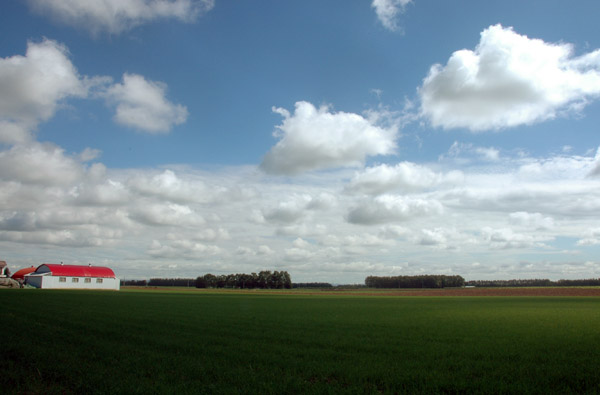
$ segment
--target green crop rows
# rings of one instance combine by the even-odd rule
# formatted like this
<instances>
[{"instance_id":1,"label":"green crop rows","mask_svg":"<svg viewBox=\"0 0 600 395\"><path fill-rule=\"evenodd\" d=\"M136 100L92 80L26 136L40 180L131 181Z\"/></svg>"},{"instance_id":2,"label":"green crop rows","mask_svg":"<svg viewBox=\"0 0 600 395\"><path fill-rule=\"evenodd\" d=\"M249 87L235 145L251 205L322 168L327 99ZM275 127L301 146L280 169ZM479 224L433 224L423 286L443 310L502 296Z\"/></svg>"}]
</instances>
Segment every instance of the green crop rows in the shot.
<instances>
[{"instance_id":1,"label":"green crop rows","mask_svg":"<svg viewBox=\"0 0 600 395\"><path fill-rule=\"evenodd\" d=\"M600 393L600 298L590 297L415 297L287 295L274 292L266 295L200 292L113 292L34 290L7 290L0 292L2 302L3 342L0 359L0 383L3 393L262 393L438 393L442 392L497 393Z\"/></svg>"}]
</instances>

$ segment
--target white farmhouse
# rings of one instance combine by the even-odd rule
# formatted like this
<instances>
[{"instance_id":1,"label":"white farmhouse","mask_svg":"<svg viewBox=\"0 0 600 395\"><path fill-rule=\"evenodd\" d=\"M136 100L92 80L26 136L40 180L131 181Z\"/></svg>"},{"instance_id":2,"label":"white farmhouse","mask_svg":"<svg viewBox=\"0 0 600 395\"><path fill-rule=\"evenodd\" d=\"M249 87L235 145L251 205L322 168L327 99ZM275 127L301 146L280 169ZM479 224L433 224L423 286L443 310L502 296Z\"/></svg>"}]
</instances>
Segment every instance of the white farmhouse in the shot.
<instances>
[{"instance_id":1,"label":"white farmhouse","mask_svg":"<svg viewBox=\"0 0 600 395\"><path fill-rule=\"evenodd\" d=\"M50 264L42 264L33 272L25 276L27 284L37 288L70 289L89 289L120 290L120 281L111 269L107 267L76 265Z\"/></svg>"}]
</instances>

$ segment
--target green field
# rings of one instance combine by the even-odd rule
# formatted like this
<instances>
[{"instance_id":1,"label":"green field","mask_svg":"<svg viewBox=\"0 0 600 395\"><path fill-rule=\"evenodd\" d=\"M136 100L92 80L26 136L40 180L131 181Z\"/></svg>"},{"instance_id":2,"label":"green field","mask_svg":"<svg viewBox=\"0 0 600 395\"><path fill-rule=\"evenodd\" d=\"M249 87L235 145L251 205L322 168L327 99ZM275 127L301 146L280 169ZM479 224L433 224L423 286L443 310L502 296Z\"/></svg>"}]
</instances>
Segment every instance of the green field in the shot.
<instances>
[{"instance_id":1,"label":"green field","mask_svg":"<svg viewBox=\"0 0 600 395\"><path fill-rule=\"evenodd\" d=\"M600 393L600 297L409 297L285 294L274 292L268 294L200 291L125 291L115 292L38 290L5 290L0 293L2 303L3 343L0 360L0 382L3 393L272 393L541 393Z\"/></svg>"}]
</instances>

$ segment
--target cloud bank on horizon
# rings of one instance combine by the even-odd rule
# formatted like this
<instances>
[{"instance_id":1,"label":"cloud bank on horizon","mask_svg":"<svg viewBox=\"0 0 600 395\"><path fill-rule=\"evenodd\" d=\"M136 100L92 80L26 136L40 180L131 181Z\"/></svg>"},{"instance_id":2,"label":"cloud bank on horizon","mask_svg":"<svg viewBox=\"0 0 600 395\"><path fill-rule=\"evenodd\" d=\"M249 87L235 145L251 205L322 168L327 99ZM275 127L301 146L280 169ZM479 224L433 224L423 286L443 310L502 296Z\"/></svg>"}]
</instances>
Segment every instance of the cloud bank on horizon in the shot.
<instances>
[{"instance_id":1,"label":"cloud bank on horizon","mask_svg":"<svg viewBox=\"0 0 600 395\"><path fill-rule=\"evenodd\" d=\"M288 29L267 15L255 46L230 48L223 33L252 22L245 37L255 33L259 16L210 0L72 2L65 0L32 0L13 11L15 19L37 18L49 34L15 33L10 40L25 51L0 55L0 241L5 259L17 267L51 261L110 265L122 278L181 277L218 273L287 270L295 281L362 282L366 276L430 273L459 274L469 279L500 278L586 278L599 276L600 157L595 110L600 92L600 52L584 36L585 50L563 40L531 38L516 27L497 23L469 31L475 44L470 50L459 44L448 53L425 41L418 51L431 50L437 60L414 70L407 63L404 75L386 71L381 59L397 64L396 51L388 47L372 66L366 56L344 68L365 67L370 86L352 100L361 81L343 78L353 70L339 69L333 59L361 40L341 34L339 50L297 39L294 50L274 52L270 44ZM358 8L356 15L375 40L407 46L400 59L418 59L409 45L417 25L409 20L420 17L420 2L407 0L373 0L369 19ZM307 85L304 72L316 62L331 80ZM143 61L121 47L164 52L164 57ZM251 152L255 162L241 164L232 159L241 152ZM331 26L321 27L305 21L321 34L335 36ZM298 16L299 10L269 3L269 7ZM220 160L212 164L204 160L212 150ZM399 78L409 84L409 90L395 89ZM273 62L282 66L262 74ZM116 165L125 157L131 165Z\"/></svg>"}]
</instances>

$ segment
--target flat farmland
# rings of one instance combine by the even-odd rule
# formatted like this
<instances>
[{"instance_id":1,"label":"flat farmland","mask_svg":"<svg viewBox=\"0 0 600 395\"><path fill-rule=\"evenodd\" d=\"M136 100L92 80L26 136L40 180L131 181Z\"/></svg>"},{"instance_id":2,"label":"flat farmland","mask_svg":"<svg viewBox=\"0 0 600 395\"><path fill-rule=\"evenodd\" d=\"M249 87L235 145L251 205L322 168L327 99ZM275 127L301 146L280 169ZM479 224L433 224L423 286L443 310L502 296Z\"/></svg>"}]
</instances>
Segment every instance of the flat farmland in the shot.
<instances>
[{"instance_id":1,"label":"flat farmland","mask_svg":"<svg viewBox=\"0 0 600 395\"><path fill-rule=\"evenodd\" d=\"M289 293L279 292L188 290L126 290L118 292L38 290L3 290L0 295L2 301L3 343L0 360L0 383L3 393L321 393L599 393L600 386L600 296L478 296L474 293L467 296L434 296L390 295L391 290L334 292L301 291Z\"/></svg>"}]
</instances>

